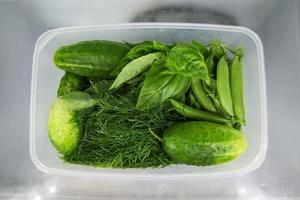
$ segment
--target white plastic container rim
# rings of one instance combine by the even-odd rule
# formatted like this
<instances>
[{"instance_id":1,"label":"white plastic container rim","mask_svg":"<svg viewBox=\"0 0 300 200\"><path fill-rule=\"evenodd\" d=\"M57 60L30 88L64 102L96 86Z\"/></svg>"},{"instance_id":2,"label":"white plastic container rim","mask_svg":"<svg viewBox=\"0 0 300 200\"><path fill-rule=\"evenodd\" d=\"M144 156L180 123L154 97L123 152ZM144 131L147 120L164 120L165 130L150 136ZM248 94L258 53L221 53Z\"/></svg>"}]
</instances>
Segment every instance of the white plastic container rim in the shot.
<instances>
[{"instance_id":1,"label":"white plastic container rim","mask_svg":"<svg viewBox=\"0 0 300 200\"><path fill-rule=\"evenodd\" d=\"M45 32L38 39L36 43L33 57L31 89L30 116L30 155L33 162L36 167L43 172L54 175L90 175L95 177L108 178L121 178L125 179L129 178L144 179L170 179L195 178L226 177L243 175L255 170L261 166L266 156L268 142L267 109L266 85L265 74L265 68L263 48L261 40L257 34L248 28L239 26L219 25L205 24L183 23L124 23L122 24L99 25L91 26L76 26L53 29ZM150 174L131 173L129 174L117 172L111 173L99 173L95 171L57 169L48 167L41 163L37 157L35 151L35 145L34 145L36 130L35 131L36 109L35 111L36 97L37 73L38 52L53 38L60 33L69 32L77 32L78 29L84 29L84 31L103 30L135 29L153 28L170 29L174 28L179 29L196 29L207 30L226 31L247 34L255 43L257 50L257 57L261 66L259 69L259 78L260 86L259 91L261 95L260 99L262 124L261 131L261 141L263 145L261 145L259 152L253 161L248 166L229 172L219 172L211 174L199 173L182 173L154 174L148 173Z\"/></svg>"}]
</instances>

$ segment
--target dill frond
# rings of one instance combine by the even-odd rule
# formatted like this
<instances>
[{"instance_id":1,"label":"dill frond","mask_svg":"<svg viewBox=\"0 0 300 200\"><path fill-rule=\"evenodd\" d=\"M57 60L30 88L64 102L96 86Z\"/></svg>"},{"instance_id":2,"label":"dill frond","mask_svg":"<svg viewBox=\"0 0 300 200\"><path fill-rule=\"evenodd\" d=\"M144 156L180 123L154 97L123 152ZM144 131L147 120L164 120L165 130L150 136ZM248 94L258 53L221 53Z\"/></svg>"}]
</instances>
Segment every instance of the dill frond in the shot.
<instances>
[{"instance_id":1,"label":"dill frond","mask_svg":"<svg viewBox=\"0 0 300 200\"><path fill-rule=\"evenodd\" d=\"M137 168L160 167L166 166L175 163L172 159L166 155L162 148L161 142L154 137L149 131L149 129L156 133L160 137L165 128L173 124L174 121L181 121L182 119L175 111L171 110L167 103L159 108L140 111L135 108L136 103L140 89L140 85L135 87L131 86L126 94L112 93L105 89L109 87L103 87L107 82L103 83L99 82L92 85L93 89L88 91L94 95L98 102L98 106L92 111L87 113L84 131L79 146L72 154L62 157L65 161L73 163L97 166L101 167L122 168Z\"/></svg>"}]
</instances>

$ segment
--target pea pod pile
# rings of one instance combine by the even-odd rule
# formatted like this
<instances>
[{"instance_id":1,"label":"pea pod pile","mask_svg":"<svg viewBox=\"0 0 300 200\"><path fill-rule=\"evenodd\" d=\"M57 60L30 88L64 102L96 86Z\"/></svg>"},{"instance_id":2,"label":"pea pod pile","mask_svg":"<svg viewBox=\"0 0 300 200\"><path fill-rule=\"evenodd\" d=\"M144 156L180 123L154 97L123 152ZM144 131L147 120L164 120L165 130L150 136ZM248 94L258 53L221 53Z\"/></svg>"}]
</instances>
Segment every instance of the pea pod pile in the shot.
<instances>
[{"instance_id":1,"label":"pea pod pile","mask_svg":"<svg viewBox=\"0 0 300 200\"><path fill-rule=\"evenodd\" d=\"M58 88L57 97L51 108L48 121L48 131L51 142L66 162L104 167L123 168L139 168L167 166L171 164L210 165L222 164L238 158L246 150L247 142L241 130L245 124L245 112L243 98L243 86L242 67L243 51L241 47L231 49L217 40L213 40L207 45L195 40L189 43L182 43L166 44L159 41L144 41L140 43L127 43L112 41L96 40L98 41L84 41L59 48L54 55L54 62L57 67L65 71Z\"/></svg>"}]
</instances>

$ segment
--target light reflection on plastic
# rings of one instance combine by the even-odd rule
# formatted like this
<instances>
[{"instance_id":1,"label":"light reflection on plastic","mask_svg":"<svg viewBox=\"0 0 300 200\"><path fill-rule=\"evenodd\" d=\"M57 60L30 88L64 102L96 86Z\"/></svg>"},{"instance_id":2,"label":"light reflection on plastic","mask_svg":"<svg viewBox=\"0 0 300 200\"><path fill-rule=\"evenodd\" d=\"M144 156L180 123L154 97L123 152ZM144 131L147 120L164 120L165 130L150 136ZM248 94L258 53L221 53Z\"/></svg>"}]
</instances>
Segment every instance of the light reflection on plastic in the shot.
<instances>
[{"instance_id":1,"label":"light reflection on plastic","mask_svg":"<svg viewBox=\"0 0 300 200\"><path fill-rule=\"evenodd\" d=\"M57 192L57 190L56 186L52 185L54 186L49 186L48 189L49 193L53 193L52 194Z\"/></svg>"},{"instance_id":2,"label":"light reflection on plastic","mask_svg":"<svg viewBox=\"0 0 300 200\"><path fill-rule=\"evenodd\" d=\"M34 200L41 200L41 196L39 195L35 195Z\"/></svg>"},{"instance_id":3,"label":"light reflection on plastic","mask_svg":"<svg viewBox=\"0 0 300 200\"><path fill-rule=\"evenodd\" d=\"M246 188L240 187L242 188L238 188L238 192L237 190L239 196L245 196L247 192Z\"/></svg>"},{"instance_id":4,"label":"light reflection on plastic","mask_svg":"<svg viewBox=\"0 0 300 200\"><path fill-rule=\"evenodd\" d=\"M264 193L259 184L249 177L237 182L236 185L236 193L235 193L238 198L238 199L257 200L264 200L266 199Z\"/></svg>"},{"instance_id":5,"label":"light reflection on plastic","mask_svg":"<svg viewBox=\"0 0 300 200\"><path fill-rule=\"evenodd\" d=\"M269 199L267 198L263 195L261 194L256 195L258 196L254 196L249 200L264 200Z\"/></svg>"}]
</instances>

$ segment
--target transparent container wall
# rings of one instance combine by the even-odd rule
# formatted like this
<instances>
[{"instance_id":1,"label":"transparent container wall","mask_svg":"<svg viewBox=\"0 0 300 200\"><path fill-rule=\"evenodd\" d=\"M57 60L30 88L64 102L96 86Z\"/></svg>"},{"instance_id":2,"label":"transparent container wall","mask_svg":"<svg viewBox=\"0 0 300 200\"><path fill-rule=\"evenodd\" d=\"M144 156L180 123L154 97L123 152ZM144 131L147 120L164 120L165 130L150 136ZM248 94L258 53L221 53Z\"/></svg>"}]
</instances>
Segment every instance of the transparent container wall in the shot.
<instances>
[{"instance_id":1,"label":"transparent container wall","mask_svg":"<svg viewBox=\"0 0 300 200\"><path fill-rule=\"evenodd\" d=\"M266 138L265 93L264 67L262 51L262 47L260 41L254 33L248 29L237 27L217 26L195 25L189 25L150 24L146 25L139 25L96 27L57 29L46 33L38 40L35 53L33 72L31 123L31 153L33 160L39 169L45 172L55 174L94 174L104 176L119 175L142 176L146 175L150 176L184 176L188 175L199 176L222 175L232 175L236 173L246 173L258 167L263 160L267 144ZM189 42L194 39L207 43L214 39L218 39L233 48L239 45L243 47L245 51L244 64L244 79L246 114L247 126L243 129L248 141L248 148L245 154L238 159L234 161L224 165L205 167L201 167L182 165L174 165L166 168L148 169L130 169L126 170L97 168L64 163L59 157L56 151L48 139L47 126L47 116L51 105L56 97L56 92L59 81L63 74L63 71L55 67L53 60L53 56L56 49L62 46L85 40L108 40L137 42L145 40L157 40L169 43L178 42Z\"/></svg>"}]
</instances>

